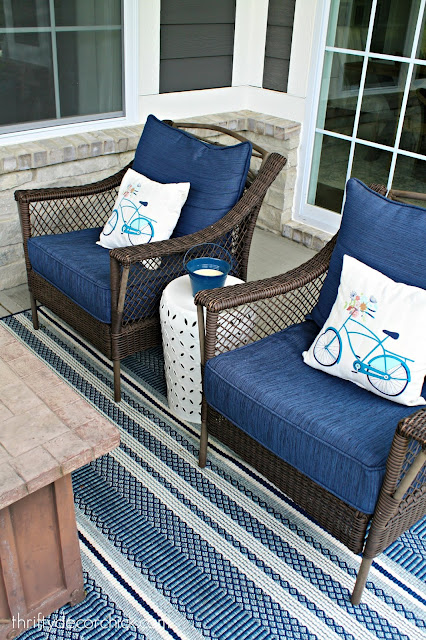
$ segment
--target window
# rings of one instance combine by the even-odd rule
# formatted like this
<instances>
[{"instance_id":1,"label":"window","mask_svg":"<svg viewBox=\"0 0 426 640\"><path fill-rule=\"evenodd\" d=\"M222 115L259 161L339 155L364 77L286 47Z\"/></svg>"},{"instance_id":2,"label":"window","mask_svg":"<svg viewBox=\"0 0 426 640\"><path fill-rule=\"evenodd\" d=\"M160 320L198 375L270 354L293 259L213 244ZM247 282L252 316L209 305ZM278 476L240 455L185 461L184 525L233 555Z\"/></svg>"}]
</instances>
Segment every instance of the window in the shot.
<instances>
[{"instance_id":1,"label":"window","mask_svg":"<svg viewBox=\"0 0 426 640\"><path fill-rule=\"evenodd\" d=\"M3 0L0 4L0 133L66 123L120 116L124 115L123 70L123 21L121 0Z\"/></svg>"},{"instance_id":2,"label":"window","mask_svg":"<svg viewBox=\"0 0 426 640\"><path fill-rule=\"evenodd\" d=\"M405 191L423 191L426 162L426 74L425 23L425 0L332 0L325 49L307 202L312 205L340 213L342 209L345 184L349 176L357 177L366 183L379 183Z\"/></svg>"}]
</instances>

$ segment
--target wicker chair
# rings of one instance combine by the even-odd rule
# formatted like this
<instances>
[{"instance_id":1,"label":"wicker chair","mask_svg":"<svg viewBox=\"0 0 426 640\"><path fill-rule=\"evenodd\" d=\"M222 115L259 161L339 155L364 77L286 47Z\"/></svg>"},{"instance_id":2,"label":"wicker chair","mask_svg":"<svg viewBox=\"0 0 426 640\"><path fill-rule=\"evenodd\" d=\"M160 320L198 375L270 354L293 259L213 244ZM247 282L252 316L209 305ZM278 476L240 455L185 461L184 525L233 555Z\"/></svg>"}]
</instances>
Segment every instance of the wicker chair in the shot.
<instances>
[{"instance_id":1,"label":"wicker chair","mask_svg":"<svg viewBox=\"0 0 426 640\"><path fill-rule=\"evenodd\" d=\"M317 303L337 240L337 235L308 262L282 275L222 289L199 292L196 296L202 348L203 382L204 390L199 460L200 467L206 466L208 437L212 435L229 447L279 488L324 528L356 554L362 554L363 558L351 600L353 604L359 604L373 558L383 551L426 513L426 408L404 407L405 417L389 424L382 474L377 483L377 493L371 511L363 512L355 508L307 475L302 467L306 460L297 468L272 451L273 434L267 443L260 442L266 430L277 432L277 424L262 417L253 432L254 413L249 402L252 397L264 408L271 389L271 377L267 378L269 387L261 388L260 376L267 377L272 367L274 375L281 376L278 401L271 405L269 416L277 413L285 419L290 406L294 408L294 394L302 388L309 389L309 401L315 405L318 378L307 380L311 371L330 385L330 396L318 395L317 403L331 402L330 412L342 423L349 408L345 402L348 387L337 397L336 384L349 385L358 393L381 403L379 413L383 411L383 404L393 409L396 405L350 383L313 370L302 363L301 352L297 347L294 359L286 362L284 346L277 357L278 363L266 357L261 365L258 347L266 341L277 338L278 332L313 320L305 320ZM305 386L300 378L291 385L291 374L276 373L276 369L287 366L305 377ZM389 196L396 200L395 195L425 200L426 196L409 192L395 192ZM371 420L371 411L357 413L354 422L359 420L362 434L363 420ZM288 447L293 432L286 430L283 447ZM306 415L306 405L302 397L298 410ZM330 466L321 461L325 476L330 475ZM374 187L382 196L382 201L386 204L384 188ZM236 340L233 328L237 323L239 332ZM245 385L238 369L244 369ZM256 387L248 391L252 378ZM243 320L255 316L256 322ZM412 207L421 215L421 207ZM282 380L290 380L286 389ZM300 365L296 362L298 353L300 357ZM386 449L389 453L386 463Z\"/></svg>"},{"instance_id":2,"label":"wicker chair","mask_svg":"<svg viewBox=\"0 0 426 640\"><path fill-rule=\"evenodd\" d=\"M245 190L233 208L217 222L197 232L163 241L110 250L110 278L111 322L100 321L33 269L28 251L29 238L54 234L62 234L78 230L102 227L111 213L123 176L131 164L109 178L86 186L15 191L15 197L19 208L34 328L38 328L36 300L46 306L75 329L113 362L114 376L114 400L120 401L120 361L130 355L160 343L159 300L166 284L183 273L183 258L188 249L206 242L219 244L233 255L232 275L246 279L248 257L255 224L262 202L269 187L284 166L287 159L277 153L269 153L257 145L252 143L252 167L249 171ZM167 121L173 128L197 130L206 129L221 137L225 135L240 141L246 141L243 136L216 125L187 124ZM144 299L146 292L151 294L148 306ZM161 258L161 268L156 267Z\"/></svg>"}]
</instances>

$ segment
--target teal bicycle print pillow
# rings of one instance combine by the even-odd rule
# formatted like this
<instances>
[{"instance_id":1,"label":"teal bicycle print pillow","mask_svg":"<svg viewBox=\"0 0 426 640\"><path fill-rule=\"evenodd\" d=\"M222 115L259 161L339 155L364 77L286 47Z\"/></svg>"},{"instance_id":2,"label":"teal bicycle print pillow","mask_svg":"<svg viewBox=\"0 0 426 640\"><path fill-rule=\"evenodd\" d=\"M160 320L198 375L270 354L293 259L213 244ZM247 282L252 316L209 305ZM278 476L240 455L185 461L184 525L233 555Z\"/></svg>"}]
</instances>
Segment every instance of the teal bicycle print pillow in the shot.
<instances>
[{"instance_id":1,"label":"teal bicycle print pillow","mask_svg":"<svg viewBox=\"0 0 426 640\"><path fill-rule=\"evenodd\" d=\"M150 179L132 169L128 169L122 180L117 198L112 213L101 232L98 244L108 249L137 245L169 239L177 223L183 206L188 196L190 186L190 182L161 184Z\"/></svg>"},{"instance_id":2,"label":"teal bicycle print pillow","mask_svg":"<svg viewBox=\"0 0 426 640\"><path fill-rule=\"evenodd\" d=\"M424 326L426 315L426 290L396 282L354 258L345 254L337 297L326 322L309 350L302 353L304 362L312 367L352 382L387 399L408 406L425 405L426 401L421 395L426 373L426 342L424 338Z\"/></svg>"}]
</instances>

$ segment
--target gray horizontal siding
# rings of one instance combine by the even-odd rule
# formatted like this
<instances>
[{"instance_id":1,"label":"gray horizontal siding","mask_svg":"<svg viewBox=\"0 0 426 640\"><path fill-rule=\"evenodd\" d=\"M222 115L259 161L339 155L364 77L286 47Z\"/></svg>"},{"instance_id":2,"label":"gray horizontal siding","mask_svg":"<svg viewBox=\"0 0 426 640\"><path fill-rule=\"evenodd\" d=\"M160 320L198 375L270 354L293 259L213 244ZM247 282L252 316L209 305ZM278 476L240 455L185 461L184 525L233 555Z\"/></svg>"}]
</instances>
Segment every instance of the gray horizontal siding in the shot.
<instances>
[{"instance_id":1,"label":"gray horizontal siding","mask_svg":"<svg viewBox=\"0 0 426 640\"><path fill-rule=\"evenodd\" d=\"M160 80L160 93L193 90L222 87L231 85L232 77L232 57L226 56L223 57L217 56L215 57L201 58L187 58L162 61L162 70Z\"/></svg>"},{"instance_id":2,"label":"gray horizontal siding","mask_svg":"<svg viewBox=\"0 0 426 640\"><path fill-rule=\"evenodd\" d=\"M210 24L217 23L234 23L235 17L235 0L161 0L161 22L164 24L192 24L195 20L197 24L206 23Z\"/></svg>"},{"instance_id":3,"label":"gray horizontal siding","mask_svg":"<svg viewBox=\"0 0 426 640\"><path fill-rule=\"evenodd\" d=\"M266 38L263 83L263 87L269 89L285 92L287 89L288 73L290 57L294 14L295 0L269 0L268 21Z\"/></svg>"},{"instance_id":4,"label":"gray horizontal siding","mask_svg":"<svg viewBox=\"0 0 426 640\"><path fill-rule=\"evenodd\" d=\"M287 84L289 65L289 60L283 60L276 58L265 58L264 69L264 77L263 86L268 89L282 92L287 90ZM283 88L283 82L285 82L285 88Z\"/></svg>"},{"instance_id":5,"label":"gray horizontal siding","mask_svg":"<svg viewBox=\"0 0 426 640\"><path fill-rule=\"evenodd\" d=\"M233 56L234 24L200 24L194 25L190 25L163 25L162 30L160 56L161 60L194 57Z\"/></svg>"},{"instance_id":6,"label":"gray horizontal siding","mask_svg":"<svg viewBox=\"0 0 426 640\"><path fill-rule=\"evenodd\" d=\"M284 59L288 61L290 58L291 43L292 35L292 27L274 26L272 25L268 27L265 50L266 57Z\"/></svg>"},{"instance_id":7,"label":"gray horizontal siding","mask_svg":"<svg viewBox=\"0 0 426 640\"><path fill-rule=\"evenodd\" d=\"M279 26L293 26L295 0L270 0L268 12L268 24Z\"/></svg>"},{"instance_id":8,"label":"gray horizontal siding","mask_svg":"<svg viewBox=\"0 0 426 640\"><path fill-rule=\"evenodd\" d=\"M232 82L232 73L235 19L235 0L216 0L212 1L188 0L162 0L161 5L160 75L160 93L230 86Z\"/></svg>"}]
</instances>

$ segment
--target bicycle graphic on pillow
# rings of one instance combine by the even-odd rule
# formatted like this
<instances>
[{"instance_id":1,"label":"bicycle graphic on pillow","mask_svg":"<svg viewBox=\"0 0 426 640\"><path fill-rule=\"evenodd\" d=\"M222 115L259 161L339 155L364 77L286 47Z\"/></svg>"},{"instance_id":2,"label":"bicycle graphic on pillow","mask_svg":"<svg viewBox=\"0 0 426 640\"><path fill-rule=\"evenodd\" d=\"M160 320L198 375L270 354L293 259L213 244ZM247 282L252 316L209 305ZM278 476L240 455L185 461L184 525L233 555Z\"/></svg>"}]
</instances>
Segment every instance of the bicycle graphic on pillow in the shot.
<instances>
[{"instance_id":1,"label":"bicycle graphic on pillow","mask_svg":"<svg viewBox=\"0 0 426 640\"><path fill-rule=\"evenodd\" d=\"M376 302L374 296L362 304L364 308L360 309L359 298L354 291L351 295L351 301L346 309L350 313L339 329L329 326L324 332L320 334L314 346L313 354L318 363L324 366L333 366L340 361L343 348L341 334L345 332L349 346L355 358L353 364L354 372L366 375L372 386L382 394L390 396L398 396L404 391L411 378L410 369L406 363L415 361L390 351L383 344L390 338L396 341L399 337L399 333L384 329L385 338L380 339L371 329L354 318L360 314L363 320L365 315L375 318ZM364 357L355 353L351 337L356 335L368 338L373 342L372 347Z\"/></svg>"},{"instance_id":2,"label":"bicycle graphic on pillow","mask_svg":"<svg viewBox=\"0 0 426 640\"><path fill-rule=\"evenodd\" d=\"M140 200L138 205L128 198L123 197L120 202L117 208L114 209L110 218L104 227L103 234L108 237L116 228L120 217L122 222L121 234L127 234L128 240L131 245L137 244L141 244L141 238L143 243L149 243L154 236L154 228L152 223L157 221L140 214L140 208L148 206L148 202ZM134 241L139 238L138 242Z\"/></svg>"}]
</instances>

